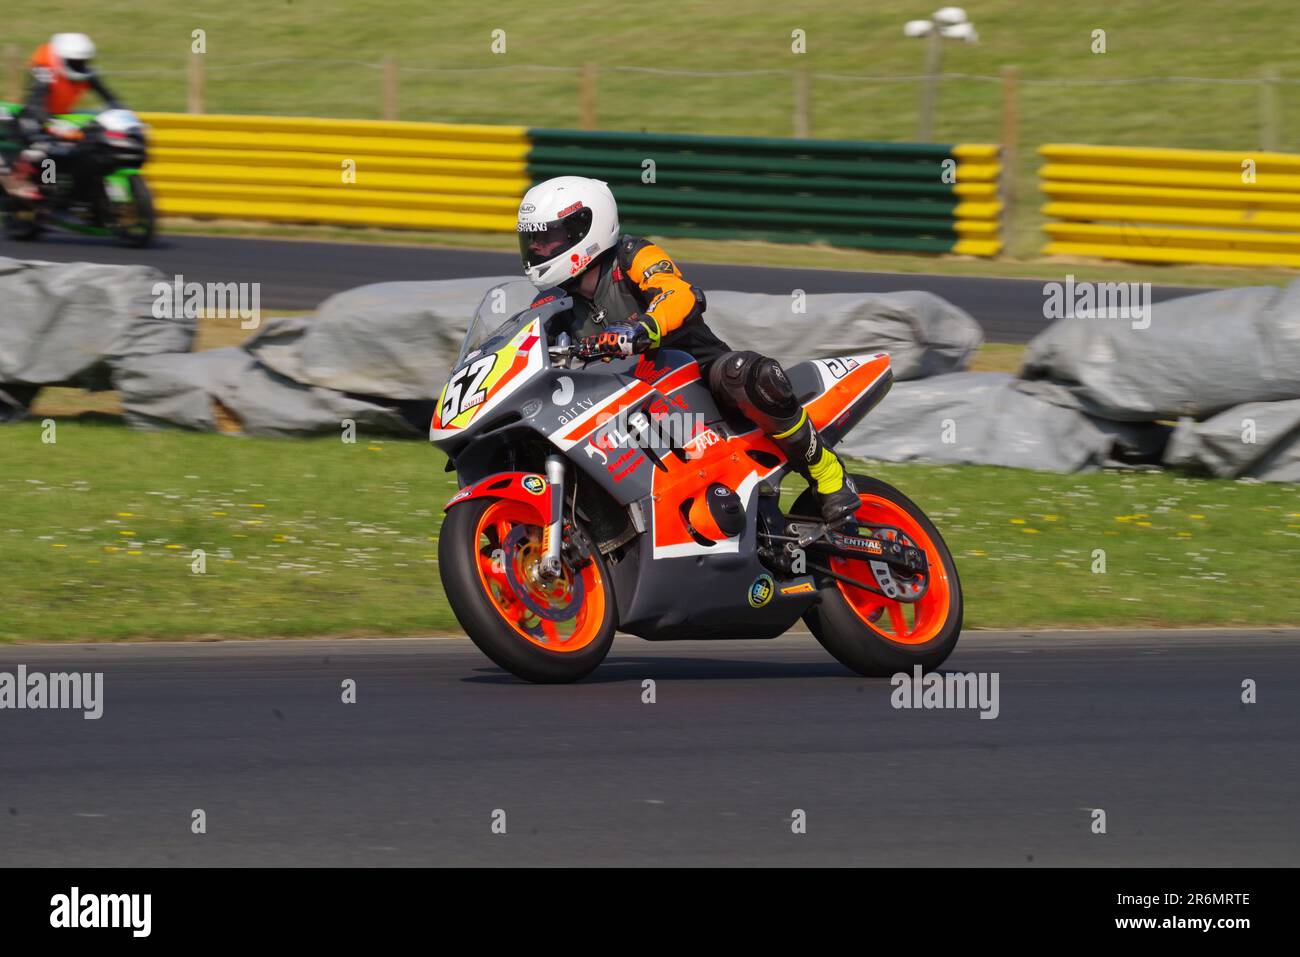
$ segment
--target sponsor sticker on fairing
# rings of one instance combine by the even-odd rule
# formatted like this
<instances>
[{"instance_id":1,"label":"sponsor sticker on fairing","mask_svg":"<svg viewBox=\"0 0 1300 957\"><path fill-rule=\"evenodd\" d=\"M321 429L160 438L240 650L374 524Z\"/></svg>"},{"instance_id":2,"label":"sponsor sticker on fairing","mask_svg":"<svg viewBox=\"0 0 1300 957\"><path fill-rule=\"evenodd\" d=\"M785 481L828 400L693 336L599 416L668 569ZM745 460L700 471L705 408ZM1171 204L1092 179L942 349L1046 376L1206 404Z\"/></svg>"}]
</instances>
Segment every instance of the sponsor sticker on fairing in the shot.
<instances>
[{"instance_id":1,"label":"sponsor sticker on fairing","mask_svg":"<svg viewBox=\"0 0 1300 957\"><path fill-rule=\"evenodd\" d=\"M748 593L748 602L752 607L758 608L765 606L771 599L775 590L774 582L770 575L762 574L751 584Z\"/></svg>"}]
</instances>

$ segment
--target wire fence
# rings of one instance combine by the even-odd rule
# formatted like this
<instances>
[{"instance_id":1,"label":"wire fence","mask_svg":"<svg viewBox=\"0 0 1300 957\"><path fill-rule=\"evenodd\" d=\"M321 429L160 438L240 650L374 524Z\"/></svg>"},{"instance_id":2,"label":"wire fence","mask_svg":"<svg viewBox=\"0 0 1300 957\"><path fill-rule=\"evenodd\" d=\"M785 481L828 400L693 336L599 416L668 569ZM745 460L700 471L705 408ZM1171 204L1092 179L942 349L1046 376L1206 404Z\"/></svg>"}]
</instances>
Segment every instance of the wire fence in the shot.
<instances>
[{"instance_id":1,"label":"wire fence","mask_svg":"<svg viewBox=\"0 0 1300 957\"><path fill-rule=\"evenodd\" d=\"M1014 109L1023 144L1060 140L1183 147L1300 149L1300 134L1284 120L1300 106L1300 79L1264 73L1255 77L1146 76L1128 77L1016 77L1017 94L1010 103L1005 93L1008 76L964 73L871 75L786 69L711 70L619 65L504 64L487 66L426 65L388 60L276 58L238 62L196 55L175 64L111 70L109 80L138 108L156 110L336 116L680 132L902 140L917 138L922 87L932 79L940 89L932 137L941 141L997 141L1007 128L1006 109ZM7 92L15 97L22 67L12 63Z\"/></svg>"},{"instance_id":2,"label":"wire fence","mask_svg":"<svg viewBox=\"0 0 1300 957\"><path fill-rule=\"evenodd\" d=\"M997 75L964 73L872 75L776 68L721 70L590 64L441 65L365 59L271 59L234 61L196 55L172 64L108 69L107 80L125 101L141 110L393 119L635 131L905 141L918 139L924 88L933 81L938 91L930 138L937 142L995 142L1005 144L1009 193L1026 199L1007 222L1011 251L1025 251L1038 242L1034 179L1038 164L1035 147L1047 142L1300 152L1300 105L1300 79L1265 71L1256 76L1216 77L1187 76L1079 77L1035 76L1008 69ZM13 92L23 72L13 62L7 85Z\"/></svg>"}]
</instances>

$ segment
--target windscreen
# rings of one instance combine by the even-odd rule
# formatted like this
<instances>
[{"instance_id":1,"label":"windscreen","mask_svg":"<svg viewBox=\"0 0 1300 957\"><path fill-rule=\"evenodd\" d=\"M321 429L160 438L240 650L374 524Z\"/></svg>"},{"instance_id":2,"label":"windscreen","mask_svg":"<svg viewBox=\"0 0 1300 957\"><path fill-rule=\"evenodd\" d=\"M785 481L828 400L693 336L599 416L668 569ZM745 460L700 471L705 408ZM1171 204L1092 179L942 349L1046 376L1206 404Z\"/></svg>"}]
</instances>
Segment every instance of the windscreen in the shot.
<instances>
[{"instance_id":1,"label":"windscreen","mask_svg":"<svg viewBox=\"0 0 1300 957\"><path fill-rule=\"evenodd\" d=\"M490 351L500 348L526 323L539 316L544 320L552 315L570 308L573 301L560 291L541 292L531 283L524 280L517 280L498 285L488 290L479 305L466 334L457 363L468 358L472 353Z\"/></svg>"}]
</instances>

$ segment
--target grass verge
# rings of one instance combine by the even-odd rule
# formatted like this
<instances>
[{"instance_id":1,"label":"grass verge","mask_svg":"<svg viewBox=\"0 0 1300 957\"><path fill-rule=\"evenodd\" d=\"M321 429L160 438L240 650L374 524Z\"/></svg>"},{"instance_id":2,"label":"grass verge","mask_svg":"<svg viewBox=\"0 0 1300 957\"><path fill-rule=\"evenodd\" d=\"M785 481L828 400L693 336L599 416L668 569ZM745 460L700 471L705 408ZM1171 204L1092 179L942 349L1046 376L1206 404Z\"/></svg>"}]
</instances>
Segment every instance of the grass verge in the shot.
<instances>
[{"instance_id":1,"label":"grass verge","mask_svg":"<svg viewBox=\"0 0 1300 957\"><path fill-rule=\"evenodd\" d=\"M186 433L137 433L101 417L57 420L56 443L46 445L39 421L0 429L0 492L9 508L1 524L0 641L93 639L425 634L457 628L440 589L436 557L441 508L455 487L441 455L420 441L273 440ZM1300 546L1300 487L1146 474L1059 475L992 468L873 464L860 467L900 487L933 517L956 556L966 593L969 627L1225 625L1294 624L1300 620L1300 594L1294 587L1294 557ZM195 549L206 554L205 574L194 574Z\"/></svg>"}]
</instances>

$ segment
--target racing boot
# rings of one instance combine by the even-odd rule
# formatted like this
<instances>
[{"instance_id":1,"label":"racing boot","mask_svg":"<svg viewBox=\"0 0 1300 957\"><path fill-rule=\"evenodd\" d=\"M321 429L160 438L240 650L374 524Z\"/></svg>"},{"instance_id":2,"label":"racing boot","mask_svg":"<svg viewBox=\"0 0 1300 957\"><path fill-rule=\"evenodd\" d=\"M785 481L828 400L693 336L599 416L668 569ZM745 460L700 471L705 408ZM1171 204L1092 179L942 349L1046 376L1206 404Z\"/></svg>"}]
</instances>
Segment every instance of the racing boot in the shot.
<instances>
[{"instance_id":1,"label":"racing boot","mask_svg":"<svg viewBox=\"0 0 1300 957\"><path fill-rule=\"evenodd\" d=\"M813 489L820 506L823 520L829 527L849 521L861 504L857 491L850 476L845 472L842 462L824 443L809 419L805 410L801 409L795 425L788 430L770 435L771 440L788 456L794 469L802 475Z\"/></svg>"}]
</instances>

